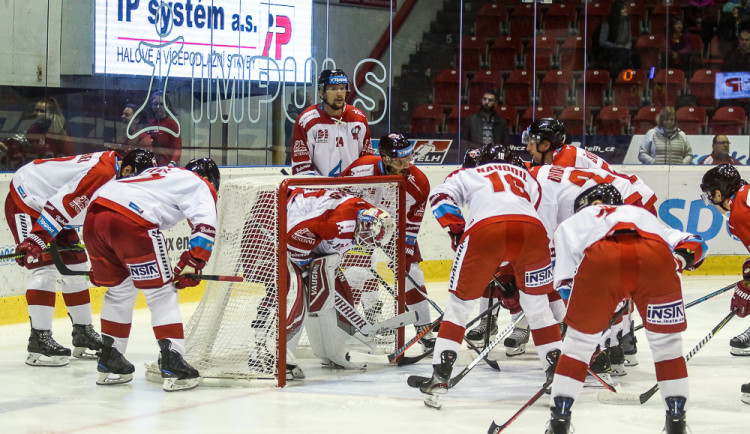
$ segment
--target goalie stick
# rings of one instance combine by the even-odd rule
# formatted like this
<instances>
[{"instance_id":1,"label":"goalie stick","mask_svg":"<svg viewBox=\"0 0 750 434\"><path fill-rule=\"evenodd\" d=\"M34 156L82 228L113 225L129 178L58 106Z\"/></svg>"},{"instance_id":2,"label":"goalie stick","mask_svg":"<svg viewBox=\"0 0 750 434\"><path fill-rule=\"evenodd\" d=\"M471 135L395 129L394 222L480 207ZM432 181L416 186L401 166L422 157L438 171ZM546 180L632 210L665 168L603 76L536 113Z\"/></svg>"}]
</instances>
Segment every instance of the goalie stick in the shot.
<instances>
[{"instance_id":1,"label":"goalie stick","mask_svg":"<svg viewBox=\"0 0 750 434\"><path fill-rule=\"evenodd\" d=\"M77 250L74 248L66 248L60 249L57 245L56 239L49 244L49 252L58 271L62 275L75 276L73 275L89 276L90 272L88 271L78 271L70 269L65 263L60 255L60 251L71 250ZM226 281L233 282L241 282L245 279L241 276L206 275L201 274L186 274L185 276L191 279L198 280Z\"/></svg>"},{"instance_id":2,"label":"goalie stick","mask_svg":"<svg viewBox=\"0 0 750 434\"><path fill-rule=\"evenodd\" d=\"M61 252L64 251L85 251L85 246L79 244L75 244L70 246L60 248L59 246L57 250ZM15 253L8 253L10 254L0 255L0 260L4 260L11 259L21 258L26 255L22 253L17 254ZM42 251L42 253L50 253L50 249Z\"/></svg>"},{"instance_id":3,"label":"goalie stick","mask_svg":"<svg viewBox=\"0 0 750 434\"><path fill-rule=\"evenodd\" d=\"M607 391L600 391L596 398L603 403L613 405L638 405L643 404L647 401L659 390L658 382L644 393L637 394L614 393ZM716 325L685 357L686 362L690 360L705 344L735 316L736 312L733 310Z\"/></svg>"},{"instance_id":4,"label":"goalie stick","mask_svg":"<svg viewBox=\"0 0 750 434\"><path fill-rule=\"evenodd\" d=\"M714 297L727 291L735 287L736 282L725 287L703 296L685 305L685 309L689 308L695 305ZM644 326L642 323L633 329L633 332L637 331L643 328Z\"/></svg>"}]
</instances>

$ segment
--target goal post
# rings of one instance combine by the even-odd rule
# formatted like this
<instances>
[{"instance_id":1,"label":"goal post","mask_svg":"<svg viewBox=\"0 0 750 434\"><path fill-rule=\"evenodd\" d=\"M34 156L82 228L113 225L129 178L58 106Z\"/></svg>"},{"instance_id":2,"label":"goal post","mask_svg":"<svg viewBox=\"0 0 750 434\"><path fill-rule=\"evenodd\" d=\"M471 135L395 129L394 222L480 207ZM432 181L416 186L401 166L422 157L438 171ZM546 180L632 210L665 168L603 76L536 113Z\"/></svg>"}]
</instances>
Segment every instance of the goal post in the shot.
<instances>
[{"instance_id":1,"label":"goal post","mask_svg":"<svg viewBox=\"0 0 750 434\"><path fill-rule=\"evenodd\" d=\"M400 176L348 178L292 177L267 175L229 180L222 183L218 206L219 214L216 242L207 273L216 274L241 274L244 282L207 282L205 294L187 323L185 331L186 360L198 369L204 379L219 378L244 379L275 379L278 386L283 387L286 381L287 338L299 339L298 350L310 345L301 330L299 336L287 336L287 310L295 300L296 277L287 260L287 201L292 191L300 188L306 190L334 189L349 193L389 212L396 220L396 232L387 246L369 251L353 249L341 256L340 268L352 288L354 309L369 322L381 321L405 312L405 196L404 179ZM395 330L383 332L375 337L376 351L386 354L394 351L404 343L404 331L402 327Z\"/></svg>"}]
</instances>

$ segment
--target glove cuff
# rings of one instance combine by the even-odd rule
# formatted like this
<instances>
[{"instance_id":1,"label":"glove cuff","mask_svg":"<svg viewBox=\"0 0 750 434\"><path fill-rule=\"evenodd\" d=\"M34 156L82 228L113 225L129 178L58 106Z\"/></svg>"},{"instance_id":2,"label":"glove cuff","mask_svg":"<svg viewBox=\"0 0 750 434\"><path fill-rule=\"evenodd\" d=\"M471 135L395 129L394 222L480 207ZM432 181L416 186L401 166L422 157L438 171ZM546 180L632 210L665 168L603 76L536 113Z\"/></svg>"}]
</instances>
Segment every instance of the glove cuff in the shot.
<instances>
[{"instance_id":1,"label":"glove cuff","mask_svg":"<svg viewBox=\"0 0 750 434\"><path fill-rule=\"evenodd\" d=\"M27 239L28 239L32 241L36 244L44 251L47 247L47 242L44 240L38 235L34 233L32 233L28 235Z\"/></svg>"}]
</instances>

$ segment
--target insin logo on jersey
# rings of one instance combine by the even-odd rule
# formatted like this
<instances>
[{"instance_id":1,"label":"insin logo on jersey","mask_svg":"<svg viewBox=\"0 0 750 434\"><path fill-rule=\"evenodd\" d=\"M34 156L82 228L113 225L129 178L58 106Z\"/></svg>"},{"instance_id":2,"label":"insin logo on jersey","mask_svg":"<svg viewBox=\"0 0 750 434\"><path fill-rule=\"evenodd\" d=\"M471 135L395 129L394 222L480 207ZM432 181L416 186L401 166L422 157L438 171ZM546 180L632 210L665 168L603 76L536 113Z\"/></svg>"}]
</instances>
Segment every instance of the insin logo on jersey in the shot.
<instances>
[{"instance_id":1,"label":"insin logo on jersey","mask_svg":"<svg viewBox=\"0 0 750 434\"><path fill-rule=\"evenodd\" d=\"M156 279L160 277L160 273L157 264L155 260L144 263L136 264L128 264L128 267L133 280L138 280L143 281Z\"/></svg>"},{"instance_id":2,"label":"insin logo on jersey","mask_svg":"<svg viewBox=\"0 0 750 434\"><path fill-rule=\"evenodd\" d=\"M320 129L315 132L315 142L318 143L323 143L327 142L329 137L329 131L324 129Z\"/></svg>"},{"instance_id":3,"label":"insin logo on jersey","mask_svg":"<svg viewBox=\"0 0 750 434\"><path fill-rule=\"evenodd\" d=\"M551 283L553 279L551 264L541 269L529 271L525 272L525 287L540 287Z\"/></svg>"},{"instance_id":4,"label":"insin logo on jersey","mask_svg":"<svg viewBox=\"0 0 750 434\"><path fill-rule=\"evenodd\" d=\"M684 307L681 300L674 302L659 304L649 304L647 308L647 322L656 325L669 325L681 323L685 321Z\"/></svg>"}]
</instances>

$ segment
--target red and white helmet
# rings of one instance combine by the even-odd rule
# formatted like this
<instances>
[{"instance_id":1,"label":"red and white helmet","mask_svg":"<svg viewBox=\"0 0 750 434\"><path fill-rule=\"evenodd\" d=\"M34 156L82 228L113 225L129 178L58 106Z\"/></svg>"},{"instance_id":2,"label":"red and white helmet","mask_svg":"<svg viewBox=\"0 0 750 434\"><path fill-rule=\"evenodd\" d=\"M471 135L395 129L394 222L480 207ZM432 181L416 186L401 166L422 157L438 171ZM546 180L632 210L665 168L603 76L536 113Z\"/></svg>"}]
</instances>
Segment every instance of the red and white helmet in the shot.
<instances>
[{"instance_id":1,"label":"red and white helmet","mask_svg":"<svg viewBox=\"0 0 750 434\"><path fill-rule=\"evenodd\" d=\"M395 230L395 220L389 213L379 208L374 207L372 208L360 210L358 214L354 234L354 242L361 247L371 249L387 245L391 238Z\"/></svg>"}]
</instances>

